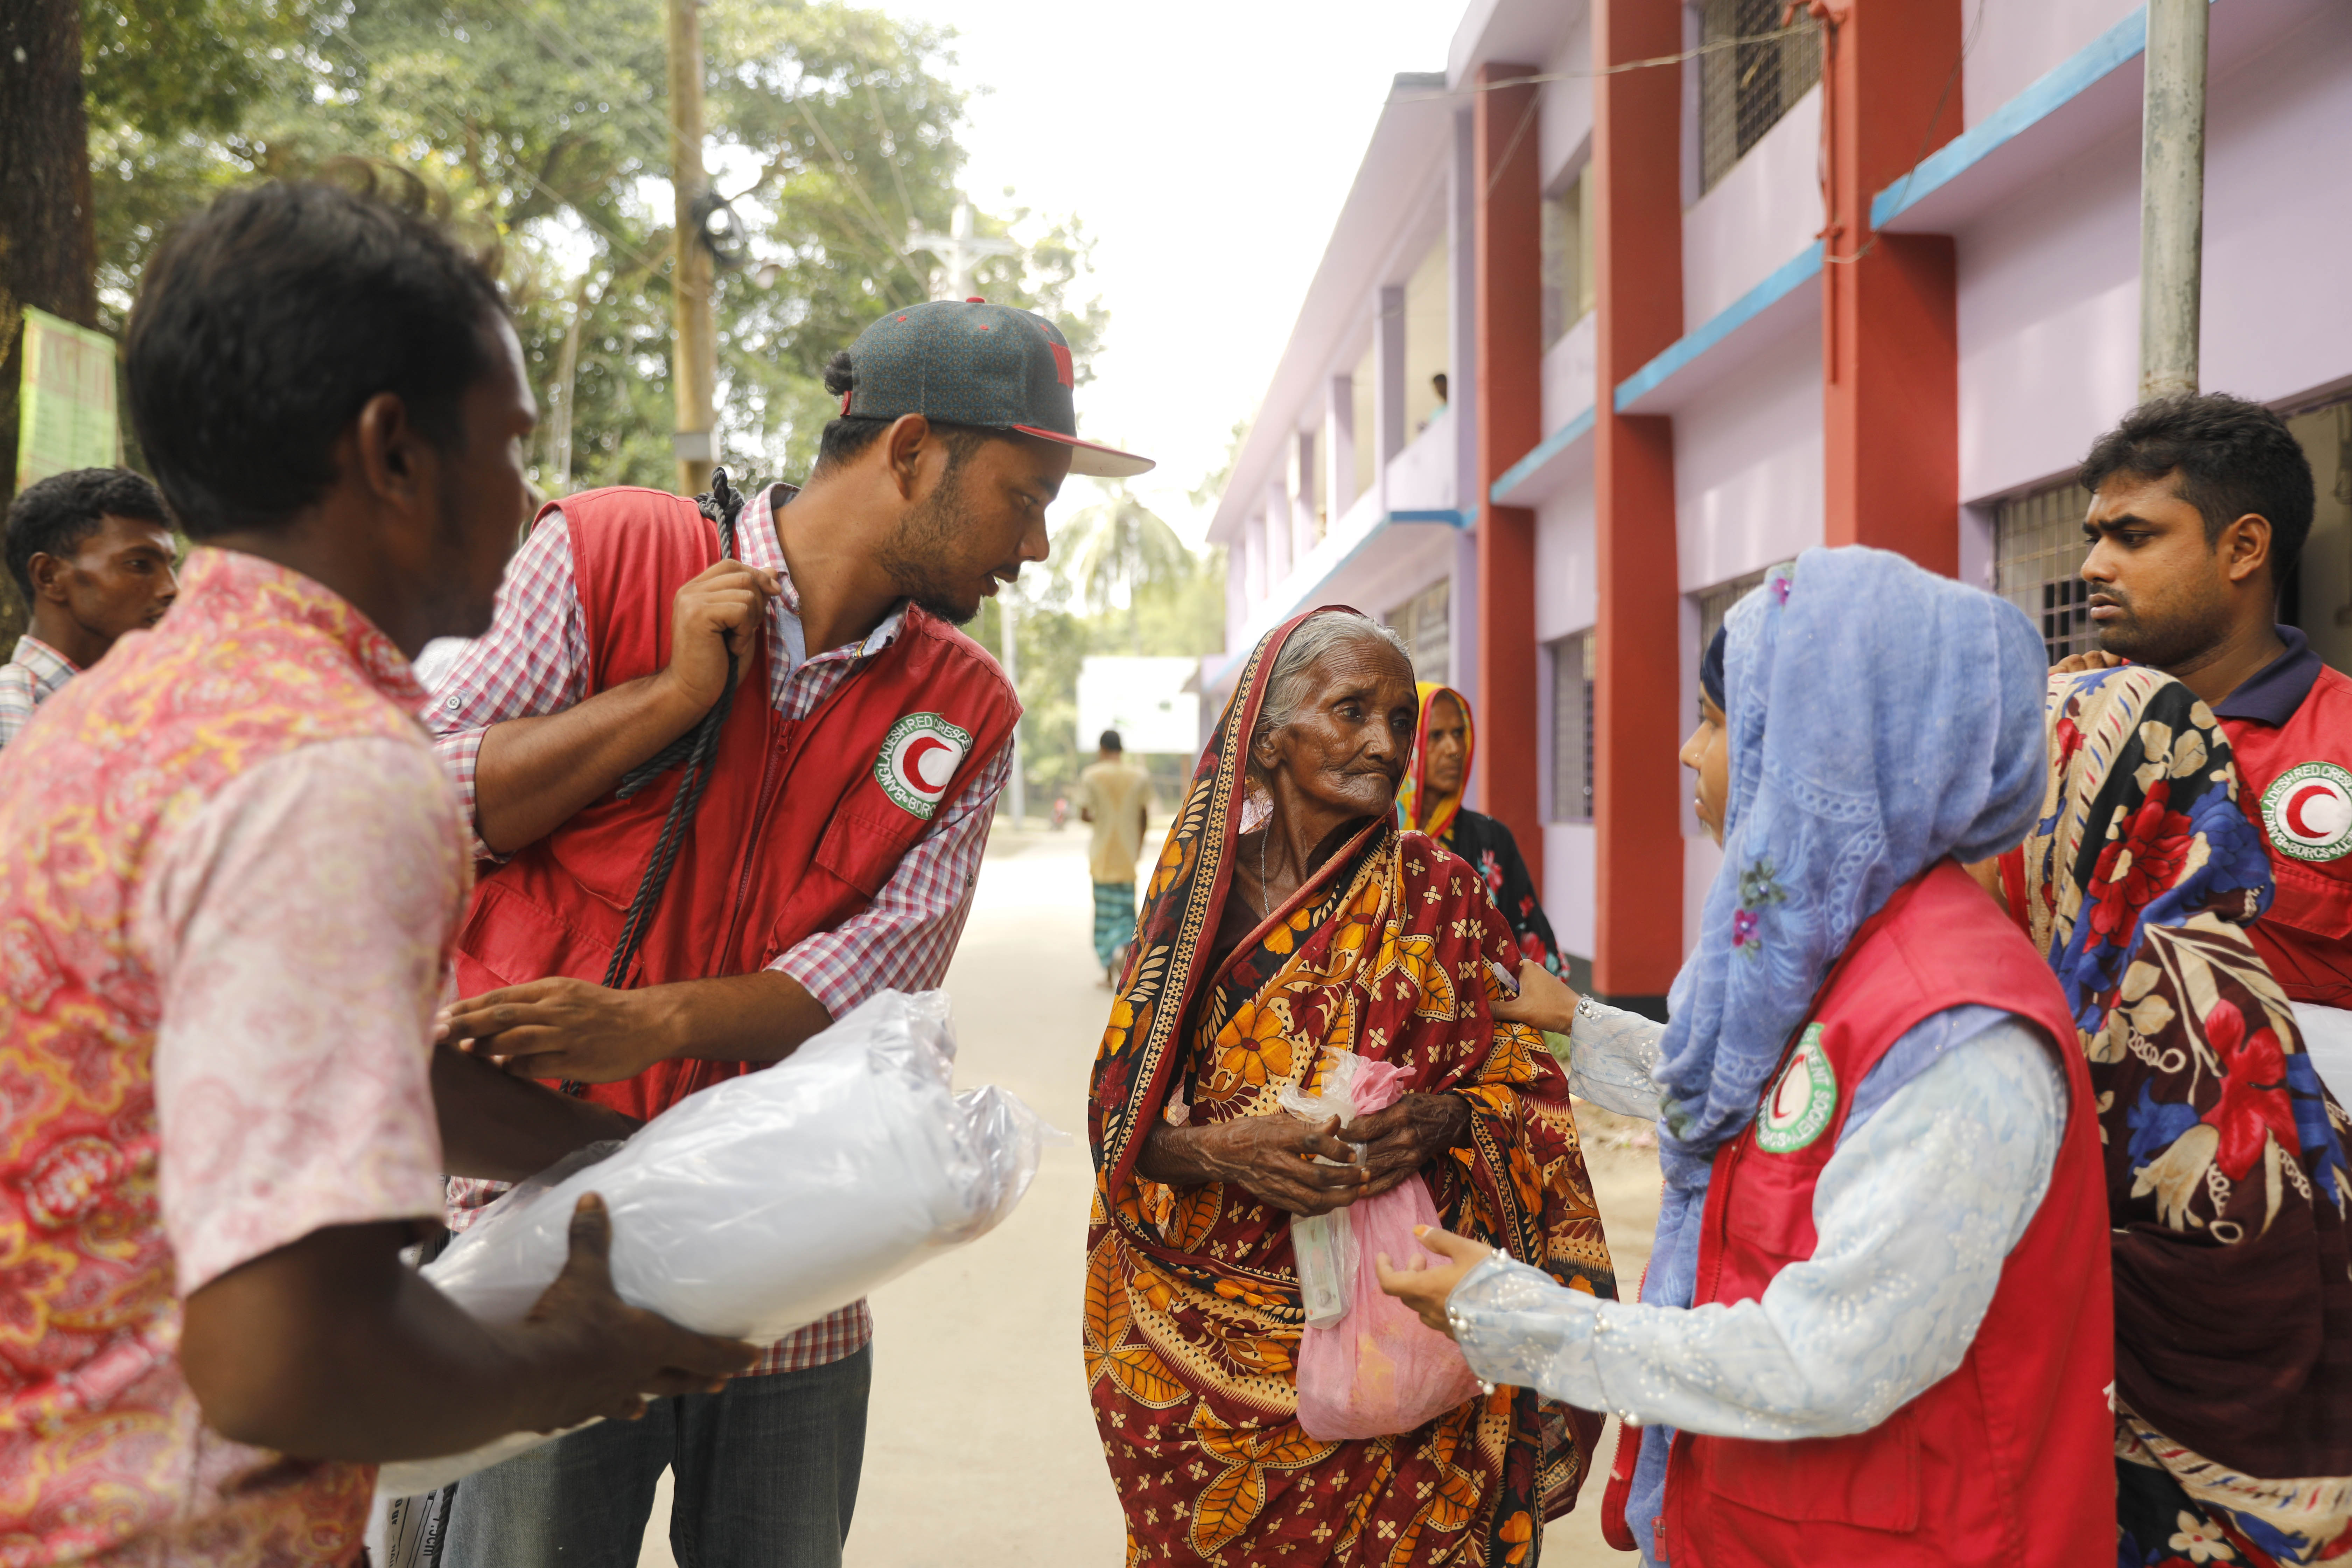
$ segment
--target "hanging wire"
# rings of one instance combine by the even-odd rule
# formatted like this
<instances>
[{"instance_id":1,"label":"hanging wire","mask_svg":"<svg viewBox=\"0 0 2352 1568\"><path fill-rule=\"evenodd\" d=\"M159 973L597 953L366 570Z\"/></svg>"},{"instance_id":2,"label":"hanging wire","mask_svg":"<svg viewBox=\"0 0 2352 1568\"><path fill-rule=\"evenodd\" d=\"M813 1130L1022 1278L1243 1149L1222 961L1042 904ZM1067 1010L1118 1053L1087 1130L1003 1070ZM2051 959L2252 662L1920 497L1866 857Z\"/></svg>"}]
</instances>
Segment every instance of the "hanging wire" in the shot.
<instances>
[{"instance_id":1,"label":"hanging wire","mask_svg":"<svg viewBox=\"0 0 2352 1568\"><path fill-rule=\"evenodd\" d=\"M1640 70L1678 65L1707 54L1741 46L1766 43L1813 30L1815 24L1806 21L1759 34L1714 39L1680 52L1622 62L1616 65L1583 70L1537 73L1466 85L1462 89L1399 96L1388 101L1398 103L1459 100L1478 93L1558 81L1591 79Z\"/></svg>"}]
</instances>

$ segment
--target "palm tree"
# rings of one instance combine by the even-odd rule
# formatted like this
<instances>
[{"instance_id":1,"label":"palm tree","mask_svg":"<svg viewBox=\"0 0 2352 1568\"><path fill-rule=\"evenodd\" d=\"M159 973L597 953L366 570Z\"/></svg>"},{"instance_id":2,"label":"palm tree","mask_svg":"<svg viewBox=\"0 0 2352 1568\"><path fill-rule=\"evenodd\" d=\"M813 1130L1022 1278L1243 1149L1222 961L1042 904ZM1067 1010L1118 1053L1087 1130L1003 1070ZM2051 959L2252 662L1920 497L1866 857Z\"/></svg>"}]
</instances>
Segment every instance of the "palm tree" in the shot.
<instances>
[{"instance_id":1,"label":"palm tree","mask_svg":"<svg viewBox=\"0 0 2352 1568\"><path fill-rule=\"evenodd\" d=\"M1098 614L1111 607L1120 588L1125 588L1130 653L1141 652L1137 605L1139 593L1149 586L1182 580L1195 569L1194 558L1171 526L1142 503L1122 482L1109 487L1107 499L1075 517L1068 536L1071 551L1069 577L1085 600Z\"/></svg>"}]
</instances>

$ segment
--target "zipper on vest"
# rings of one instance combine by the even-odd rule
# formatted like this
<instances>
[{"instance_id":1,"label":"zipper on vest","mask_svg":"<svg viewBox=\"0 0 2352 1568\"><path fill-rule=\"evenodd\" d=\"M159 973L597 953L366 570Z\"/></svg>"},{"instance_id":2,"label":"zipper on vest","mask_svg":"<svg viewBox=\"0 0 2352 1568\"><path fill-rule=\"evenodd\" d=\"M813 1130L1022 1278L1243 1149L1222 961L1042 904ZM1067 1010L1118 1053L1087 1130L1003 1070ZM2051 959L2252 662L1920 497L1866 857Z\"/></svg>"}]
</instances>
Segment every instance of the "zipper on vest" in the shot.
<instances>
[{"instance_id":1,"label":"zipper on vest","mask_svg":"<svg viewBox=\"0 0 2352 1568\"><path fill-rule=\"evenodd\" d=\"M812 713L801 721L784 721L771 705L767 707L769 743L766 748L759 796L742 850L743 863L726 934L711 963L714 967L734 952L747 905L760 841L772 805L780 755L787 773L803 742L865 671L861 667L841 680ZM789 742L781 747L775 742L778 727L789 723L793 729Z\"/></svg>"},{"instance_id":2,"label":"zipper on vest","mask_svg":"<svg viewBox=\"0 0 2352 1568\"><path fill-rule=\"evenodd\" d=\"M743 848L743 863L723 943L714 957L714 966L734 952L747 904L758 845L767 819L779 754L782 748L776 743L776 730L782 721L771 705L768 709L769 744L764 747L763 769L753 816ZM790 744L795 749L803 727L795 723Z\"/></svg>"}]
</instances>

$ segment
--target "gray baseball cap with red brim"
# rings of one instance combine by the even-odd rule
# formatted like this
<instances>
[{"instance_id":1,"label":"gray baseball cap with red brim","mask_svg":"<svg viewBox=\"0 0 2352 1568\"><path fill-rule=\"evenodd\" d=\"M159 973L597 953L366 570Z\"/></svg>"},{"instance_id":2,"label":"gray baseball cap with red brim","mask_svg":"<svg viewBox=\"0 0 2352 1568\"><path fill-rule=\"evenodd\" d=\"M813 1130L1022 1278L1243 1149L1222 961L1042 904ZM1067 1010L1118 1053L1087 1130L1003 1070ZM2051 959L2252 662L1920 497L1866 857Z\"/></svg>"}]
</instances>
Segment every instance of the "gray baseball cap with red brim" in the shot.
<instances>
[{"instance_id":1,"label":"gray baseball cap with red brim","mask_svg":"<svg viewBox=\"0 0 2352 1568\"><path fill-rule=\"evenodd\" d=\"M1153 460L1078 438L1076 430L1073 361L1067 341L1052 322L1032 312L975 300L931 301L894 310L863 331L849 350L854 387L843 398L841 414L849 417L893 419L913 413L941 423L1010 430L1072 448L1072 474L1128 479L1153 468Z\"/></svg>"}]
</instances>

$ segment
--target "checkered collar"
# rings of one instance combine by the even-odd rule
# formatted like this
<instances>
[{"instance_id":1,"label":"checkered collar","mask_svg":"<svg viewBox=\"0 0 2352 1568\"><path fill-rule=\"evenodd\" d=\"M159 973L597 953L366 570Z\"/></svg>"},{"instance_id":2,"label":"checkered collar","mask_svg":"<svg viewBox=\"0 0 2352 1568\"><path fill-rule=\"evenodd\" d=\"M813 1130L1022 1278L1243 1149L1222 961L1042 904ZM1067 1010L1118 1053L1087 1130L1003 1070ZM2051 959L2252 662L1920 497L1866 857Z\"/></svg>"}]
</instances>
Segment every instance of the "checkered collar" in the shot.
<instances>
[{"instance_id":1,"label":"checkered collar","mask_svg":"<svg viewBox=\"0 0 2352 1568\"><path fill-rule=\"evenodd\" d=\"M738 557L747 565L776 573L782 586L779 607L790 623L787 639L793 650L795 667L806 658L800 628L801 601L782 549L774 514L778 505L788 505L798 493L798 487L782 481L764 487L748 500L737 521ZM855 649L825 650L829 653L862 658L877 654L894 640L903 622L908 602L900 600Z\"/></svg>"},{"instance_id":2,"label":"checkered collar","mask_svg":"<svg viewBox=\"0 0 2352 1568\"><path fill-rule=\"evenodd\" d=\"M51 646L28 633L18 638L10 662L30 672L37 699L43 700L53 694L79 672L79 668Z\"/></svg>"}]
</instances>

